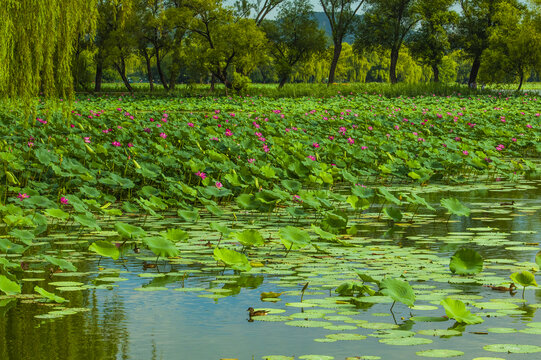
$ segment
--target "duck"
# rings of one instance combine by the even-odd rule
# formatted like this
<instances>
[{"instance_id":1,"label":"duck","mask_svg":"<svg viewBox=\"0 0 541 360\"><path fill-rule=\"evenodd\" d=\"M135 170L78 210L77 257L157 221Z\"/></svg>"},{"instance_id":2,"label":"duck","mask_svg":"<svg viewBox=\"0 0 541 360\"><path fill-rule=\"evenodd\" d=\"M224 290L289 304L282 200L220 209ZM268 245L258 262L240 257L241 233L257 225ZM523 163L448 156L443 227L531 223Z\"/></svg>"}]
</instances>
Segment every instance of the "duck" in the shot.
<instances>
[{"instance_id":1,"label":"duck","mask_svg":"<svg viewBox=\"0 0 541 360\"><path fill-rule=\"evenodd\" d=\"M486 285L486 287L488 287L492 289L492 290L499 291L507 291L511 292L515 290L516 288L515 284L513 283L511 283L509 287L504 286L500 286Z\"/></svg>"},{"instance_id":2,"label":"duck","mask_svg":"<svg viewBox=\"0 0 541 360\"><path fill-rule=\"evenodd\" d=\"M509 202L504 202L500 203L500 206L513 206L515 203L514 199L513 201Z\"/></svg>"},{"instance_id":3,"label":"duck","mask_svg":"<svg viewBox=\"0 0 541 360\"><path fill-rule=\"evenodd\" d=\"M247 310L249 313L250 318L256 316L264 316L268 314L270 312L266 310L259 310L255 311L253 307L249 307Z\"/></svg>"}]
</instances>

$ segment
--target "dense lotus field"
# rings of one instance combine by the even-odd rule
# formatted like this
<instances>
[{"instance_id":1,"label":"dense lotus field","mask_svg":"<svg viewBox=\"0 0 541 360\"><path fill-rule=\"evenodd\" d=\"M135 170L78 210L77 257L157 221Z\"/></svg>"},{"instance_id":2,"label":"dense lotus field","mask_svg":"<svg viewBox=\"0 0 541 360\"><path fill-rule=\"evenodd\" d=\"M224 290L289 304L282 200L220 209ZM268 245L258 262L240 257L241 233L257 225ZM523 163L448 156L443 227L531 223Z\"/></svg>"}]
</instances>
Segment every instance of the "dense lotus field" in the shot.
<instances>
[{"instance_id":1,"label":"dense lotus field","mask_svg":"<svg viewBox=\"0 0 541 360\"><path fill-rule=\"evenodd\" d=\"M536 285L533 271L538 269L533 258L502 277L471 279L483 270L483 258L478 251L487 239L457 242L464 246L443 262L435 255L418 250L406 251L380 244L368 249L369 240L356 237L370 227L385 228L385 236L391 237L398 227L416 227L434 221L454 223L452 217L469 217L472 210L450 193L465 183L469 189L528 191L538 186L523 179L539 179L541 107L537 98L525 95L509 97L485 95L473 98L457 95L445 97L391 98L364 94L326 98L274 99L259 97L207 98L176 98L94 97L63 105L70 110L56 112L42 102L29 123L17 112L4 109L0 158L3 165L0 212L3 224L0 240L0 306L14 305L17 299L58 304L52 312L37 314L37 319L55 319L85 308L65 308L64 291L48 281L60 274L80 274L81 253L106 261L137 255L145 270L157 267L161 259L175 265L192 263L250 274L258 271L286 275L290 266L309 268L320 258L322 268L332 267L335 261L362 256L377 261L384 252L406 260L390 262L391 272L377 265L374 272L349 270L346 281L307 281L291 307L318 307L317 299L305 304L302 298L309 284L333 290L340 296L327 301L344 306L344 315L368 304L387 304L392 309L397 302L414 308L420 292L431 287L416 282L413 289L407 281L426 281L434 277L412 272L410 279L395 268L410 266L409 256L449 281L451 273L457 275L450 284L501 284L511 279L520 289ZM442 307L418 304L417 311L438 309L461 325L483 323L483 319L466 309L461 297L429 298ZM280 316L275 308L265 319L291 322L294 327L317 327L325 313L301 314L296 317ZM104 283L65 282L65 292L106 288L121 278L117 273ZM396 326L378 328L389 342L427 344L426 340L404 340L413 334L385 332ZM163 290L188 274L177 270L170 281L147 289ZM279 301L283 292L267 291L260 297ZM522 215L535 215L536 207L521 205ZM528 242L498 243L533 250ZM360 340L367 336L351 333L345 340ZM438 336L455 336L454 330L441 330ZM472 211L491 211L485 202ZM333 330L349 330L353 325L331 326ZM520 352L507 343L498 349ZM515 201L499 203L504 212ZM418 321L439 321L433 317L418 317ZM40 274L36 281L28 280L31 273ZM344 340L339 334L324 341ZM70 241L57 242L64 232ZM491 228L481 227L471 231L486 232ZM65 252L61 244L76 247ZM197 261L190 262L195 247ZM505 259L495 259L494 264L506 263ZM199 221L203 228L191 228Z\"/></svg>"}]
</instances>

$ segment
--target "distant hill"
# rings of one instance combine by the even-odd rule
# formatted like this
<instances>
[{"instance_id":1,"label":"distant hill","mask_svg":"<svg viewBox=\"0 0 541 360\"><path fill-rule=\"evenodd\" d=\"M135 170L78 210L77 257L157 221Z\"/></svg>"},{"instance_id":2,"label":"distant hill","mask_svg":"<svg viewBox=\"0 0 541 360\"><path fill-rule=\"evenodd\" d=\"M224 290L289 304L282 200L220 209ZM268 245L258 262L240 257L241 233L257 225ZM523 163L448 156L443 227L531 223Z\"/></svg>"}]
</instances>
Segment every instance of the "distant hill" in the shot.
<instances>
[{"instance_id":1,"label":"distant hill","mask_svg":"<svg viewBox=\"0 0 541 360\"><path fill-rule=\"evenodd\" d=\"M324 30L329 38L332 39L332 33L330 23L327 17L324 12L313 12L313 17L318 21L319 25L320 28ZM349 35L344 39L348 44L353 44L354 40L354 36L353 35ZM331 39L330 44L332 44L332 40Z\"/></svg>"}]
</instances>

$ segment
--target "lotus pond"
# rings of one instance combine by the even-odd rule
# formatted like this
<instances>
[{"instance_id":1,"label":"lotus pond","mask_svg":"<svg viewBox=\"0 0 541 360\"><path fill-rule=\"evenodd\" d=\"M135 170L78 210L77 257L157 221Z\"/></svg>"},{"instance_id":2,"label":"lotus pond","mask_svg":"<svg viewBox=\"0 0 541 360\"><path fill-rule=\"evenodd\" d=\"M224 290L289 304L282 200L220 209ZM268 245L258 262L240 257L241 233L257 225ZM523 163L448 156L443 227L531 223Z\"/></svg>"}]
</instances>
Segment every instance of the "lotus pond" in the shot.
<instances>
[{"instance_id":1,"label":"lotus pond","mask_svg":"<svg viewBox=\"0 0 541 360\"><path fill-rule=\"evenodd\" d=\"M537 290L536 273L539 269L541 186L539 167L540 107L537 98L521 96L386 98L375 95L359 94L321 99L211 98L90 98L64 105L64 111L52 111L50 104L37 104L38 116L29 123L21 113L4 108L0 159L3 163L0 252L0 354L2 359L221 359L350 359L437 358L520 359L539 356L541 291ZM247 307L255 307L255 316L248 316Z\"/></svg>"}]
</instances>

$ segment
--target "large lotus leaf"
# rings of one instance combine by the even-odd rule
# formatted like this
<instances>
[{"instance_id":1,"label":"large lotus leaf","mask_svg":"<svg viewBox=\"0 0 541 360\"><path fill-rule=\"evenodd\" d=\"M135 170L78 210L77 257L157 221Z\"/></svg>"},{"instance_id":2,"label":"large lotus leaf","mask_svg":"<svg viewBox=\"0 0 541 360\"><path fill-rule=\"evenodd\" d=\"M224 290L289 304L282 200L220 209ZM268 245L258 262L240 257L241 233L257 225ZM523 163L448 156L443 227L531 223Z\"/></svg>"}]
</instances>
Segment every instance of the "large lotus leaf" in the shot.
<instances>
[{"instance_id":1,"label":"large lotus leaf","mask_svg":"<svg viewBox=\"0 0 541 360\"><path fill-rule=\"evenodd\" d=\"M26 249L27 248L19 244L15 244L10 241L9 240L4 238L0 238L0 250L7 253L12 252L10 253L15 253L19 254L23 253Z\"/></svg>"},{"instance_id":2,"label":"large lotus leaf","mask_svg":"<svg viewBox=\"0 0 541 360\"><path fill-rule=\"evenodd\" d=\"M431 205L429 205L425 199L421 197L414 193L410 193L413 198L413 203L416 204L425 206L428 209L432 211L436 211L435 210Z\"/></svg>"},{"instance_id":3,"label":"large lotus leaf","mask_svg":"<svg viewBox=\"0 0 541 360\"><path fill-rule=\"evenodd\" d=\"M160 233L160 236L161 235L167 239L175 243L180 242L180 241L185 242L188 240L189 235L186 231L176 228L178 229L168 229L165 233L165 231Z\"/></svg>"},{"instance_id":4,"label":"large lotus leaf","mask_svg":"<svg viewBox=\"0 0 541 360\"><path fill-rule=\"evenodd\" d=\"M380 196L384 197L386 201L399 205L401 204L401 201L397 198L390 192L386 188L382 187L380 187L376 190L378 190Z\"/></svg>"},{"instance_id":5,"label":"large lotus leaf","mask_svg":"<svg viewBox=\"0 0 541 360\"><path fill-rule=\"evenodd\" d=\"M403 217L401 212L400 209L393 207L387 207L383 209L383 211L384 215L396 222L398 222L402 220L402 216Z\"/></svg>"},{"instance_id":6,"label":"large lotus leaf","mask_svg":"<svg viewBox=\"0 0 541 360\"><path fill-rule=\"evenodd\" d=\"M299 191L302 185L299 181L295 180L287 179L286 180L282 180L281 183L283 185L285 189L287 189L290 193L295 194Z\"/></svg>"},{"instance_id":7,"label":"large lotus leaf","mask_svg":"<svg viewBox=\"0 0 541 360\"><path fill-rule=\"evenodd\" d=\"M541 251L539 251L536 255L535 260L536 264L541 268Z\"/></svg>"},{"instance_id":8,"label":"large lotus leaf","mask_svg":"<svg viewBox=\"0 0 541 360\"><path fill-rule=\"evenodd\" d=\"M59 266L60 269L70 271L77 271L77 269L72 263L68 261L63 259L57 258L47 255L42 255L43 258L50 263L54 265Z\"/></svg>"},{"instance_id":9,"label":"large lotus leaf","mask_svg":"<svg viewBox=\"0 0 541 360\"><path fill-rule=\"evenodd\" d=\"M4 276L5 275L0 275L0 291L1 291L8 295L19 294L21 293L21 289L20 285Z\"/></svg>"},{"instance_id":10,"label":"large lotus leaf","mask_svg":"<svg viewBox=\"0 0 541 360\"><path fill-rule=\"evenodd\" d=\"M244 246L255 246L264 245L264 240L261 234L257 230L253 229L248 229L241 232L236 232L231 234Z\"/></svg>"},{"instance_id":11,"label":"large lotus leaf","mask_svg":"<svg viewBox=\"0 0 541 360\"><path fill-rule=\"evenodd\" d=\"M342 211L334 211L330 212L327 212L324 218L321 223L321 228L326 231L334 233L338 233L347 227L348 218L346 213Z\"/></svg>"},{"instance_id":12,"label":"large lotus leaf","mask_svg":"<svg viewBox=\"0 0 541 360\"><path fill-rule=\"evenodd\" d=\"M93 243L89 246L89 250L94 252L101 256L108 257L112 258L113 260L117 260L120 255L120 252L118 248L113 244L107 241L99 240Z\"/></svg>"},{"instance_id":13,"label":"large lotus leaf","mask_svg":"<svg viewBox=\"0 0 541 360\"><path fill-rule=\"evenodd\" d=\"M528 271L523 271L521 272L517 272L510 275L511 280L515 283L520 285L524 287L532 286L537 288L538 284L536 282L535 277L533 274Z\"/></svg>"},{"instance_id":14,"label":"large lotus leaf","mask_svg":"<svg viewBox=\"0 0 541 360\"><path fill-rule=\"evenodd\" d=\"M370 198L374 196L374 190L370 188L359 186L353 186L351 190L352 194L360 198L366 199Z\"/></svg>"},{"instance_id":15,"label":"large lotus leaf","mask_svg":"<svg viewBox=\"0 0 541 360\"><path fill-rule=\"evenodd\" d=\"M48 298L50 300L55 302L60 303L68 302L68 300L59 296L58 296L53 293L49 292L42 288L38 286L36 286L34 287L34 291L35 291L44 297Z\"/></svg>"},{"instance_id":16,"label":"large lotus leaf","mask_svg":"<svg viewBox=\"0 0 541 360\"><path fill-rule=\"evenodd\" d=\"M192 210L178 210L177 213L182 219L188 222L197 222L199 219L199 211L196 209Z\"/></svg>"},{"instance_id":17,"label":"large lotus leaf","mask_svg":"<svg viewBox=\"0 0 541 360\"><path fill-rule=\"evenodd\" d=\"M147 237L142 240L149 248L154 254L160 257L173 257L178 256L180 252L171 241L163 237L159 236L155 236L151 237Z\"/></svg>"},{"instance_id":18,"label":"large lotus leaf","mask_svg":"<svg viewBox=\"0 0 541 360\"><path fill-rule=\"evenodd\" d=\"M44 148L38 148L34 153L39 162L46 166L48 166L58 161L58 156L53 152Z\"/></svg>"},{"instance_id":19,"label":"large lotus leaf","mask_svg":"<svg viewBox=\"0 0 541 360\"><path fill-rule=\"evenodd\" d=\"M60 209L46 209L45 212L45 214L53 218L59 219L62 220L67 220L69 217L69 213L66 212Z\"/></svg>"},{"instance_id":20,"label":"large lotus leaf","mask_svg":"<svg viewBox=\"0 0 541 360\"><path fill-rule=\"evenodd\" d=\"M471 324L475 324L482 323L484 320L480 317L473 314L468 310L467 310L465 305L462 301L449 298L444 298L440 303L445 309L446 313L448 317L454 319L460 323Z\"/></svg>"},{"instance_id":21,"label":"large lotus leaf","mask_svg":"<svg viewBox=\"0 0 541 360\"><path fill-rule=\"evenodd\" d=\"M459 216L469 216L470 214L470 209L460 202L458 199L454 198L447 198L445 199L441 199L440 201L441 205L447 209L450 213Z\"/></svg>"},{"instance_id":22,"label":"large lotus leaf","mask_svg":"<svg viewBox=\"0 0 541 360\"><path fill-rule=\"evenodd\" d=\"M211 222L210 224L210 228L213 230L220 232L222 235L223 236L228 236L231 232L232 230L227 227L226 225L219 223L215 222Z\"/></svg>"},{"instance_id":23,"label":"large lotus leaf","mask_svg":"<svg viewBox=\"0 0 541 360\"><path fill-rule=\"evenodd\" d=\"M311 241L310 240L310 235L305 231L295 227L291 226L287 226L280 229L279 234L281 241L287 249L297 249L302 248L309 245Z\"/></svg>"},{"instance_id":24,"label":"large lotus leaf","mask_svg":"<svg viewBox=\"0 0 541 360\"><path fill-rule=\"evenodd\" d=\"M451 258L449 266L452 273L455 273L461 275L471 275L476 274L482 271L483 267L483 259L481 255L476 251L472 249L468 248L464 248L457 250Z\"/></svg>"},{"instance_id":25,"label":"large lotus leaf","mask_svg":"<svg viewBox=\"0 0 541 360\"><path fill-rule=\"evenodd\" d=\"M314 232L322 239L325 240L332 241L336 239L336 235L332 233L324 231L319 227L315 225L312 224L311 227Z\"/></svg>"},{"instance_id":26,"label":"large lotus leaf","mask_svg":"<svg viewBox=\"0 0 541 360\"><path fill-rule=\"evenodd\" d=\"M27 230L15 229L14 229L9 232L9 236L10 235L14 237L26 245L30 246L33 242L33 240L35 237L34 233L31 232Z\"/></svg>"},{"instance_id":27,"label":"large lotus leaf","mask_svg":"<svg viewBox=\"0 0 541 360\"><path fill-rule=\"evenodd\" d=\"M119 235L124 238L141 237L146 236L146 232L140 227L125 223L123 223L117 222L119 223L115 223L115 228Z\"/></svg>"},{"instance_id":28,"label":"large lotus leaf","mask_svg":"<svg viewBox=\"0 0 541 360\"><path fill-rule=\"evenodd\" d=\"M382 293L390 297L395 301L401 302L408 306L413 306L415 301L415 296L414 292L412 288L408 282L397 279L387 278L382 280L380 284L382 289Z\"/></svg>"},{"instance_id":29,"label":"large lotus leaf","mask_svg":"<svg viewBox=\"0 0 541 360\"><path fill-rule=\"evenodd\" d=\"M260 206L260 202L256 201L253 195L249 194L240 194L235 200L240 209L247 210L255 210L259 208Z\"/></svg>"},{"instance_id":30,"label":"large lotus leaf","mask_svg":"<svg viewBox=\"0 0 541 360\"><path fill-rule=\"evenodd\" d=\"M249 261L245 255L236 251L224 248L218 248L218 247L214 249L214 258L235 270L244 271L251 271L251 266Z\"/></svg>"},{"instance_id":31,"label":"large lotus leaf","mask_svg":"<svg viewBox=\"0 0 541 360\"><path fill-rule=\"evenodd\" d=\"M79 214L81 215L76 215L72 218L81 225L85 227L92 228L96 230L97 231L101 231L101 227L97 224L96 219L90 214Z\"/></svg>"}]
</instances>

